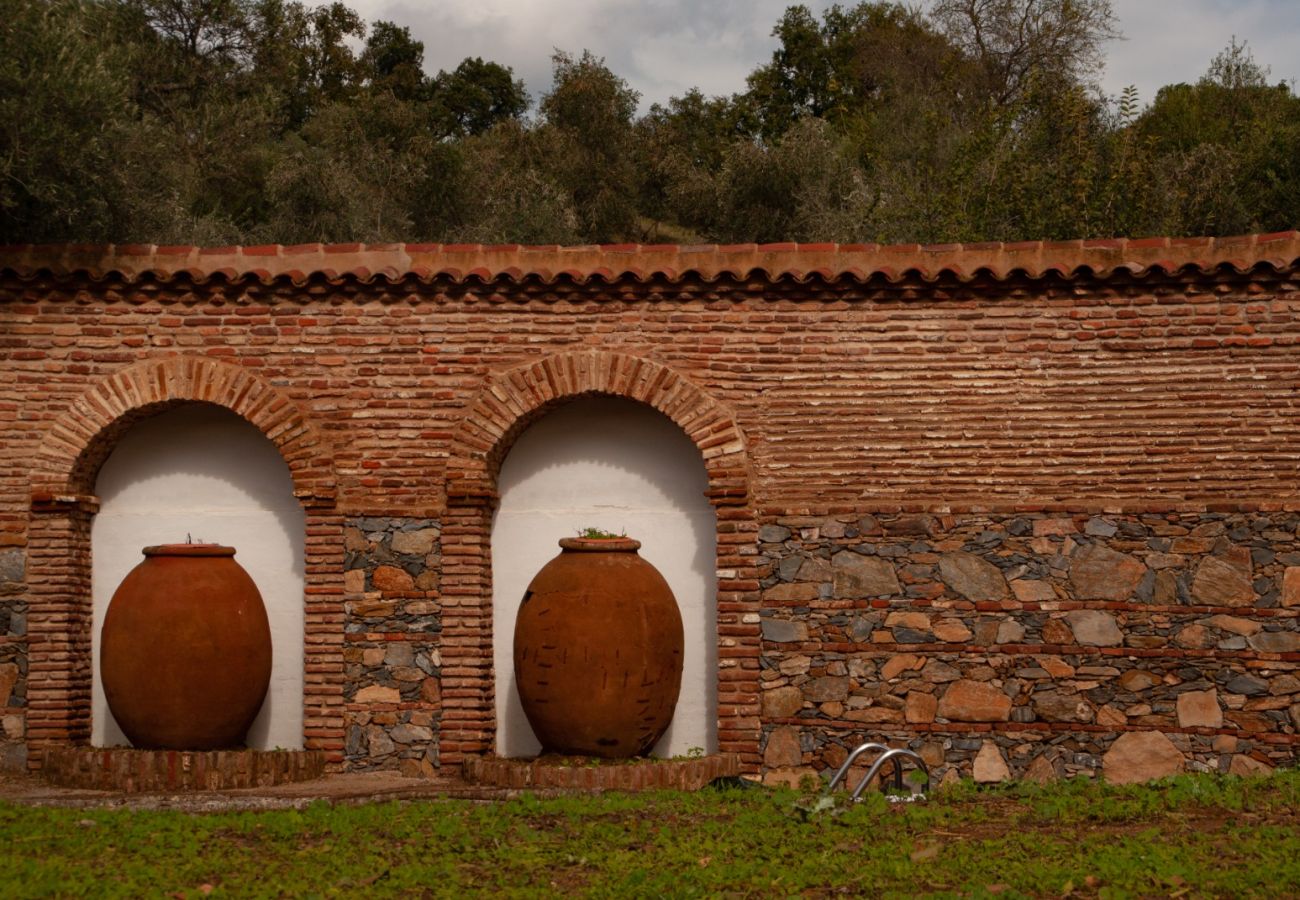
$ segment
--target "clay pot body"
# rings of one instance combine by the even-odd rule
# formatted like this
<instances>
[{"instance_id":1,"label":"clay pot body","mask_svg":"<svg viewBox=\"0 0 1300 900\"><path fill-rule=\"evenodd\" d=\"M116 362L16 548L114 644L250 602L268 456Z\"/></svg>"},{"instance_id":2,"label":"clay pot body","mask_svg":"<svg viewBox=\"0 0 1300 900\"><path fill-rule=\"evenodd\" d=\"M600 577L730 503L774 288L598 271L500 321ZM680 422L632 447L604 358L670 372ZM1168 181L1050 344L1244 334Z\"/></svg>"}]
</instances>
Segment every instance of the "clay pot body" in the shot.
<instances>
[{"instance_id":1,"label":"clay pot body","mask_svg":"<svg viewBox=\"0 0 1300 900\"><path fill-rule=\"evenodd\" d=\"M263 703L270 681L272 651L269 624L260 593L249 575L234 559L235 549L208 544L179 544L144 548L145 559L126 576L109 603L101 634L100 670L107 702L119 726L135 747L152 749L209 750L241 746Z\"/></svg>"},{"instance_id":2,"label":"clay pot body","mask_svg":"<svg viewBox=\"0 0 1300 900\"><path fill-rule=\"evenodd\" d=\"M561 539L562 552L542 568L530 583L518 613L514 638L514 666L522 707L544 751L614 758L646 754L669 726L680 689L684 649L683 622L672 592L659 572L636 553L640 543L629 539L609 540Z\"/></svg>"}]
</instances>

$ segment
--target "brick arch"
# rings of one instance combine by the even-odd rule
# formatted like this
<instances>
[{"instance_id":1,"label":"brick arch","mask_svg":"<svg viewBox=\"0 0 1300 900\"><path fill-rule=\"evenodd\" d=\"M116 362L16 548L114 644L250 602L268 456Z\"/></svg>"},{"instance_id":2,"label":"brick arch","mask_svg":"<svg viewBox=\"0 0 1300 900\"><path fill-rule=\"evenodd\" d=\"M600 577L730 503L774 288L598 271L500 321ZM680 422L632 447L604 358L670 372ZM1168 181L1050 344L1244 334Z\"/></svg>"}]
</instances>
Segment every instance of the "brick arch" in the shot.
<instances>
[{"instance_id":1,"label":"brick arch","mask_svg":"<svg viewBox=\"0 0 1300 900\"><path fill-rule=\"evenodd\" d=\"M32 512L28 531L29 636L28 741L30 768L40 768L46 749L86 743L90 735L92 665L91 656L91 522L99 506L93 492L99 469L126 430L144 418L188 401L220 405L252 423L275 445L290 470L294 493L306 512L304 547L305 680L303 702L305 748L323 751L330 766L341 763L343 746L342 648L333 641L343 593L341 555L343 524L335 505L336 493L332 450L301 408L287 395L256 374L238 366L197 357L173 357L132 364L99 381L66 408L50 426L31 464Z\"/></svg>"},{"instance_id":2,"label":"brick arch","mask_svg":"<svg viewBox=\"0 0 1300 900\"><path fill-rule=\"evenodd\" d=\"M605 394L641 402L664 414L682 429L701 451L708 476L710 500L716 505L745 506L749 498L750 469L745 438L731 411L674 370L655 362L624 353L596 350L553 355L502 373L486 384L464 415L452 443L447 479L448 496L492 495L500 465L516 438L555 404L584 395Z\"/></svg>"},{"instance_id":3,"label":"brick arch","mask_svg":"<svg viewBox=\"0 0 1300 900\"><path fill-rule=\"evenodd\" d=\"M495 740L495 675L493 668L491 531L497 496L497 478L502 460L522 431L556 405L581 396L608 395L638 401L664 414L684 431L701 452L708 479L708 498L717 511L717 537L718 739L720 751L738 754L745 770L759 770L759 593L757 545L758 521L751 502L749 461L745 436L728 408L674 370L653 361L620 352L593 350L553 355L492 376L467 409L452 439L446 477L447 502L442 535L442 705L439 755L443 766L492 751Z\"/></svg>"},{"instance_id":4,"label":"brick arch","mask_svg":"<svg viewBox=\"0 0 1300 900\"><path fill-rule=\"evenodd\" d=\"M69 406L48 430L33 462L32 483L34 500L63 495L74 497L92 495L97 472L123 433L139 420L182 402L207 402L229 409L259 428L276 447L290 469L295 494L305 506L330 506L335 495L332 456L316 427L310 423L294 401L256 374L239 366L196 357L176 357L135 363L99 381Z\"/></svg>"}]
</instances>

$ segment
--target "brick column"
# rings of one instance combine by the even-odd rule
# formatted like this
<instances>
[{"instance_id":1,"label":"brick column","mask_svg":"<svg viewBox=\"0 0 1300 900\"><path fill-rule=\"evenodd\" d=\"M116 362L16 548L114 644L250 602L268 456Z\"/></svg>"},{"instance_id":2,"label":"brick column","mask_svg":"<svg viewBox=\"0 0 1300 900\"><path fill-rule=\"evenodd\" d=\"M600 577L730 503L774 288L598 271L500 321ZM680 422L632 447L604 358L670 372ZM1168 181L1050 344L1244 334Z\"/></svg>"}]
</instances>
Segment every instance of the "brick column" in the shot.
<instances>
[{"instance_id":1,"label":"brick column","mask_svg":"<svg viewBox=\"0 0 1300 900\"><path fill-rule=\"evenodd\" d=\"M449 496L442 532L442 570L441 579L443 612L441 641L442 669L442 713L440 739L440 765L456 766L467 756L492 752L495 741L495 679L493 667L490 545L492 516L499 498L489 487L481 486Z\"/></svg>"},{"instance_id":2,"label":"brick column","mask_svg":"<svg viewBox=\"0 0 1300 900\"><path fill-rule=\"evenodd\" d=\"M29 768L39 770L47 747L88 743L91 723L91 627L93 610L90 579L90 522L99 505L96 498L88 496L58 496L40 492L34 495L28 535L27 578L29 596L28 637L27 739Z\"/></svg>"},{"instance_id":3,"label":"brick column","mask_svg":"<svg viewBox=\"0 0 1300 900\"><path fill-rule=\"evenodd\" d=\"M749 505L728 505L737 499L743 504L744 499L713 494L711 498L717 508L718 543L717 548L718 714L718 752L733 753L740 757L742 771L757 772L761 764L760 741L761 731L759 681L761 636L758 613L760 605L760 586L757 571L757 521Z\"/></svg>"},{"instance_id":4,"label":"brick column","mask_svg":"<svg viewBox=\"0 0 1300 900\"><path fill-rule=\"evenodd\" d=\"M337 768L342 764L344 755L344 606L344 554L343 519L331 506L315 508L307 501L304 552L305 575L304 582L304 684L303 707L304 749L324 751L328 767Z\"/></svg>"}]
</instances>

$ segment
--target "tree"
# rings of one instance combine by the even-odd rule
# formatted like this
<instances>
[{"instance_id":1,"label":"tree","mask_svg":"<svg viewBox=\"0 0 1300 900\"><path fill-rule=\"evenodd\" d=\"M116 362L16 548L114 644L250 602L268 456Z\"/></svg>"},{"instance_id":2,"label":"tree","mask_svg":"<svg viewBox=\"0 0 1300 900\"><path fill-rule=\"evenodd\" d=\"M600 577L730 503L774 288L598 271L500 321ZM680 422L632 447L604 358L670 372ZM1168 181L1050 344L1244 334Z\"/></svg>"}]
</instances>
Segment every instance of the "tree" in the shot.
<instances>
[{"instance_id":1,"label":"tree","mask_svg":"<svg viewBox=\"0 0 1300 900\"><path fill-rule=\"evenodd\" d=\"M1089 84L1103 63L1102 44L1119 35L1110 0L936 0L929 16L946 38L981 67L988 96L997 104L1006 104L1023 95L1035 77L1040 83L1055 79L1065 84Z\"/></svg>"},{"instance_id":2,"label":"tree","mask_svg":"<svg viewBox=\"0 0 1300 900\"><path fill-rule=\"evenodd\" d=\"M501 122L522 117L529 107L529 98L522 81L515 79L510 68L476 57L463 60L452 73L440 71L433 81L432 90L433 101L437 106L441 132L450 138L482 134Z\"/></svg>"},{"instance_id":3,"label":"tree","mask_svg":"<svg viewBox=\"0 0 1300 900\"><path fill-rule=\"evenodd\" d=\"M577 216L579 237L587 241L607 241L632 238L637 230L637 174L634 167L632 122L639 96L624 80L610 71L602 60L585 51L579 58L557 51L553 57L553 87L541 100L542 126L536 135L542 149L544 171L568 192Z\"/></svg>"},{"instance_id":4,"label":"tree","mask_svg":"<svg viewBox=\"0 0 1300 900\"><path fill-rule=\"evenodd\" d=\"M767 145L753 140L736 140L715 182L712 222L706 222L705 233L710 239L727 242L752 241L851 241L859 238L868 226L877 197L853 159L852 154L825 121L809 116L794 125L777 141Z\"/></svg>"},{"instance_id":5,"label":"tree","mask_svg":"<svg viewBox=\"0 0 1300 900\"><path fill-rule=\"evenodd\" d=\"M101 35L114 31L114 10L70 0L0 0L0 241L120 240L132 235L145 236L164 219L172 187L168 179L170 169L162 155L165 144L148 141L131 98L130 54L101 40Z\"/></svg>"},{"instance_id":6,"label":"tree","mask_svg":"<svg viewBox=\"0 0 1300 900\"><path fill-rule=\"evenodd\" d=\"M1133 126L1161 160L1164 214L1161 227L1172 233L1219 234L1292 228L1300 217L1300 99L1286 83L1269 84L1267 70L1255 63L1248 47L1233 40L1212 62L1206 74L1195 85L1179 84L1161 88L1154 102Z\"/></svg>"},{"instance_id":7,"label":"tree","mask_svg":"<svg viewBox=\"0 0 1300 900\"><path fill-rule=\"evenodd\" d=\"M414 39L408 27L384 21L374 23L361 58L361 63L372 89L389 93L398 100L407 101L428 100L429 86L423 70L424 44Z\"/></svg>"},{"instance_id":8,"label":"tree","mask_svg":"<svg viewBox=\"0 0 1300 900\"><path fill-rule=\"evenodd\" d=\"M892 2L865 2L846 9L835 4L826 10L820 24L806 6L789 7L772 33L780 41L770 63L755 70L747 79L748 89L743 100L752 107L763 137L777 137L805 116L821 118L843 131L853 131L855 120L869 118L904 92L933 89L959 61L953 50L918 12Z\"/></svg>"}]
</instances>

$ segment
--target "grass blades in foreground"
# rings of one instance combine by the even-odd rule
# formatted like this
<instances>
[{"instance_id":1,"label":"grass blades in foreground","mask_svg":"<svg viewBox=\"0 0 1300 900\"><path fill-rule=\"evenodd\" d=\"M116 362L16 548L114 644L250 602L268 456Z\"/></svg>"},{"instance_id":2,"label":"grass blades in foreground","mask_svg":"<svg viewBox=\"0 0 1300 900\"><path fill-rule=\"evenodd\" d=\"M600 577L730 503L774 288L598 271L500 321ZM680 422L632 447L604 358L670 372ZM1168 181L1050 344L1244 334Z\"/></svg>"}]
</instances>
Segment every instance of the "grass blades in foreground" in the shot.
<instances>
[{"instance_id":1,"label":"grass blades in foreground","mask_svg":"<svg viewBox=\"0 0 1300 900\"><path fill-rule=\"evenodd\" d=\"M736 790L519 800L496 804L444 801L330 807L322 802L300 811L193 814L151 811L42 809L0 805L0 894L6 897L132 897L555 896L645 897L834 895L899 896L1300 896L1300 772L1284 771L1267 778L1185 776L1148 786L1116 787L1080 780L1044 787L1021 785L982 790L966 784L924 803L890 806L879 797L810 814L811 803L791 792Z\"/></svg>"}]
</instances>

